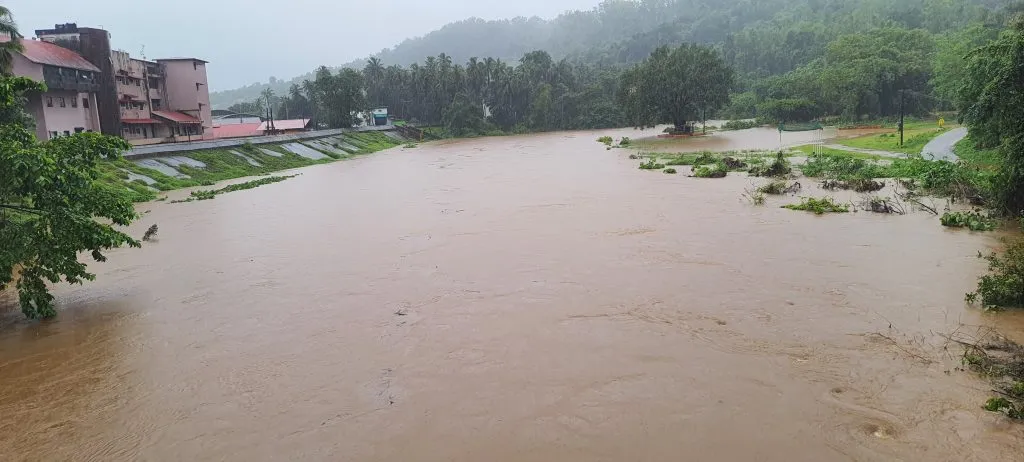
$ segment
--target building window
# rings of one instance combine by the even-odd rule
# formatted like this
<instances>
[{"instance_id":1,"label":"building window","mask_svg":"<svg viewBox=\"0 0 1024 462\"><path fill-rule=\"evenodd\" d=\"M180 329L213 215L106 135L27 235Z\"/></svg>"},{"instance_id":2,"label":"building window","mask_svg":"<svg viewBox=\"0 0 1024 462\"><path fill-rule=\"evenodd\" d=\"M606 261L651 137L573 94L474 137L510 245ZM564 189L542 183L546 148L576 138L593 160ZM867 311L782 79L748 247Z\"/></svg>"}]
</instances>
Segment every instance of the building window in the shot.
<instances>
[{"instance_id":1,"label":"building window","mask_svg":"<svg viewBox=\"0 0 1024 462\"><path fill-rule=\"evenodd\" d=\"M140 79L136 79L135 81L135 85L137 86L141 86L141 81Z\"/></svg>"},{"instance_id":2,"label":"building window","mask_svg":"<svg viewBox=\"0 0 1024 462\"><path fill-rule=\"evenodd\" d=\"M59 132L55 131L49 131L50 139L55 139L59 137Z\"/></svg>"},{"instance_id":3,"label":"building window","mask_svg":"<svg viewBox=\"0 0 1024 462\"><path fill-rule=\"evenodd\" d=\"M78 107L77 98L73 98L70 98L71 107L73 108L77 108Z\"/></svg>"},{"instance_id":4,"label":"building window","mask_svg":"<svg viewBox=\"0 0 1024 462\"><path fill-rule=\"evenodd\" d=\"M88 109L90 108L89 103L89 99L87 98L83 98L82 101L82 107L86 109Z\"/></svg>"},{"instance_id":5,"label":"building window","mask_svg":"<svg viewBox=\"0 0 1024 462\"><path fill-rule=\"evenodd\" d=\"M151 100L152 109L155 110L161 110L161 106L162 102L160 99L155 99Z\"/></svg>"},{"instance_id":6,"label":"building window","mask_svg":"<svg viewBox=\"0 0 1024 462\"><path fill-rule=\"evenodd\" d=\"M74 131L75 131L76 134L81 133L82 133L86 130L82 127L75 127Z\"/></svg>"},{"instance_id":7,"label":"building window","mask_svg":"<svg viewBox=\"0 0 1024 462\"><path fill-rule=\"evenodd\" d=\"M199 69L198 68L198 63L197 61L193 61L194 69L195 70Z\"/></svg>"},{"instance_id":8,"label":"building window","mask_svg":"<svg viewBox=\"0 0 1024 462\"><path fill-rule=\"evenodd\" d=\"M66 107L66 102L64 97L58 97L57 99L59 106L63 108Z\"/></svg>"},{"instance_id":9,"label":"building window","mask_svg":"<svg viewBox=\"0 0 1024 462\"><path fill-rule=\"evenodd\" d=\"M66 130L64 132L64 136L69 136L71 135L70 131Z\"/></svg>"},{"instance_id":10,"label":"building window","mask_svg":"<svg viewBox=\"0 0 1024 462\"><path fill-rule=\"evenodd\" d=\"M47 98L46 96L46 103L47 107L53 107L53 98L48 96Z\"/></svg>"},{"instance_id":11,"label":"building window","mask_svg":"<svg viewBox=\"0 0 1024 462\"><path fill-rule=\"evenodd\" d=\"M196 85L197 92L198 91L200 91L200 86L201 84L197 82Z\"/></svg>"}]
</instances>

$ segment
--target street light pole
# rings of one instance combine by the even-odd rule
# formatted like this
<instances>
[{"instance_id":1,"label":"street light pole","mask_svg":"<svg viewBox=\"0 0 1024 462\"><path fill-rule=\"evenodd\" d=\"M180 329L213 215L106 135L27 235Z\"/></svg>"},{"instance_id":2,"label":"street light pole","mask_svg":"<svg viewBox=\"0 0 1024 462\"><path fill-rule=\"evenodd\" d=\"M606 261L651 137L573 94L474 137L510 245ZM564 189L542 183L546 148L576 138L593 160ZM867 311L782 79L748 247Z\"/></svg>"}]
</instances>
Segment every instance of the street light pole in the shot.
<instances>
[{"instance_id":1,"label":"street light pole","mask_svg":"<svg viewBox=\"0 0 1024 462\"><path fill-rule=\"evenodd\" d=\"M899 118L898 127L900 134L900 146L902 147L904 144L904 90L900 89L900 97Z\"/></svg>"}]
</instances>

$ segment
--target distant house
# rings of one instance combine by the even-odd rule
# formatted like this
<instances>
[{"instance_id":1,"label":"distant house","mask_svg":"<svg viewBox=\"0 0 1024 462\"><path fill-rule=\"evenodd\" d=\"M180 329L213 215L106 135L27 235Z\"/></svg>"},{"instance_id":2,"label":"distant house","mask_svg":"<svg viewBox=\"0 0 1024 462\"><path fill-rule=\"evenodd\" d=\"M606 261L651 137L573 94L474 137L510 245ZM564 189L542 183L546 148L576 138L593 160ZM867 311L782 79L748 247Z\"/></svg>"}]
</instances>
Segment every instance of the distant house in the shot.
<instances>
[{"instance_id":1,"label":"distant house","mask_svg":"<svg viewBox=\"0 0 1024 462\"><path fill-rule=\"evenodd\" d=\"M14 75L26 77L46 84L47 92L26 95L28 99L26 109L35 121L37 138L44 140L86 131L101 131L96 95L99 89L98 79L101 70L74 52L47 42L21 39L24 51L13 53L12 71ZM0 40L7 41L7 37Z\"/></svg>"},{"instance_id":2,"label":"distant house","mask_svg":"<svg viewBox=\"0 0 1024 462\"><path fill-rule=\"evenodd\" d=\"M262 123L257 120L255 123L236 123L220 125L216 125L209 131L213 138L219 139L228 138L238 138L264 135L264 133L260 128Z\"/></svg>"},{"instance_id":3,"label":"distant house","mask_svg":"<svg viewBox=\"0 0 1024 462\"><path fill-rule=\"evenodd\" d=\"M379 126L387 125L389 116L388 109L384 107L372 109L372 125Z\"/></svg>"},{"instance_id":4,"label":"distant house","mask_svg":"<svg viewBox=\"0 0 1024 462\"><path fill-rule=\"evenodd\" d=\"M261 134L280 134L297 133L305 131L310 123L311 119L305 119L300 119L276 120L262 122L258 129Z\"/></svg>"}]
</instances>

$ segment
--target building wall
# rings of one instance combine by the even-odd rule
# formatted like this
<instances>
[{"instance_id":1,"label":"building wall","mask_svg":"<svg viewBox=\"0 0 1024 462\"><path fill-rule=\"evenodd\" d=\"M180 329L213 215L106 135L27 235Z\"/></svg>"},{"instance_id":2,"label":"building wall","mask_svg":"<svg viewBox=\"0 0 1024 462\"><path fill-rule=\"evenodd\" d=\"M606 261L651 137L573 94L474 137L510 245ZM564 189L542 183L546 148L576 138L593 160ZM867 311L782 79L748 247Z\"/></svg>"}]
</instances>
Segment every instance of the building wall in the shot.
<instances>
[{"instance_id":1,"label":"building wall","mask_svg":"<svg viewBox=\"0 0 1024 462\"><path fill-rule=\"evenodd\" d=\"M59 91L53 90L40 94L28 96L28 102L26 109L35 121L37 138L43 140L50 139L54 131L61 135L65 132L74 133L77 127L83 130L99 132L101 128L95 94L70 91ZM15 53L12 57L12 68L14 75L26 77L42 82L44 78L42 65L30 61L22 55ZM60 102L59 98L64 98L64 107L60 107ZM52 108L47 104L51 99L53 103ZM88 108L83 101L88 100Z\"/></svg>"},{"instance_id":2,"label":"building wall","mask_svg":"<svg viewBox=\"0 0 1024 462\"><path fill-rule=\"evenodd\" d=\"M168 109L187 113L201 119L204 129L212 128L212 118L206 69L206 64L197 60L158 60L164 67Z\"/></svg>"},{"instance_id":3,"label":"building wall","mask_svg":"<svg viewBox=\"0 0 1024 462\"><path fill-rule=\"evenodd\" d=\"M75 131L99 131L99 127L94 123L98 118L96 111L95 98L92 94L70 91L47 91L41 95L40 99L45 125L45 130L36 130L43 133L42 139L52 138L55 131L60 136L77 133ZM89 100L89 108L84 107L83 99ZM60 107L62 98L64 106Z\"/></svg>"}]
</instances>

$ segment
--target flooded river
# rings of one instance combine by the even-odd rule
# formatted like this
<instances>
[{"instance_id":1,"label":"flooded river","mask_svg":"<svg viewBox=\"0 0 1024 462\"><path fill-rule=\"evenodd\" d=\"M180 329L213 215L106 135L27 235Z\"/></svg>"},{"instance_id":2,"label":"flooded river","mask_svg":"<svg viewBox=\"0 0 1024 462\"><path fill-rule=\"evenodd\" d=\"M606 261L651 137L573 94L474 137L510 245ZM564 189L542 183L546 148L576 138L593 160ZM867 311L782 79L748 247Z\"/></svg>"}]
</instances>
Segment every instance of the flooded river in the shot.
<instances>
[{"instance_id":1,"label":"flooded river","mask_svg":"<svg viewBox=\"0 0 1024 462\"><path fill-rule=\"evenodd\" d=\"M57 288L62 314L52 322L12 321L0 328L0 460L89 460L606 461L646 460L795 461L1012 461L1024 452L1023 429L981 409L991 387L973 374L957 371L960 353L940 336L964 325L991 325L995 318L964 306L963 298L985 266L975 255L998 244L992 236L945 230L927 213L896 217L863 213L822 217L777 208L783 198L755 208L739 198L749 179L702 180L639 170L624 150L607 151L587 132L443 142L300 170L302 175L288 181L189 204L152 203L133 233L159 223L159 241L141 248L112 251L93 284Z\"/></svg>"}]
</instances>

